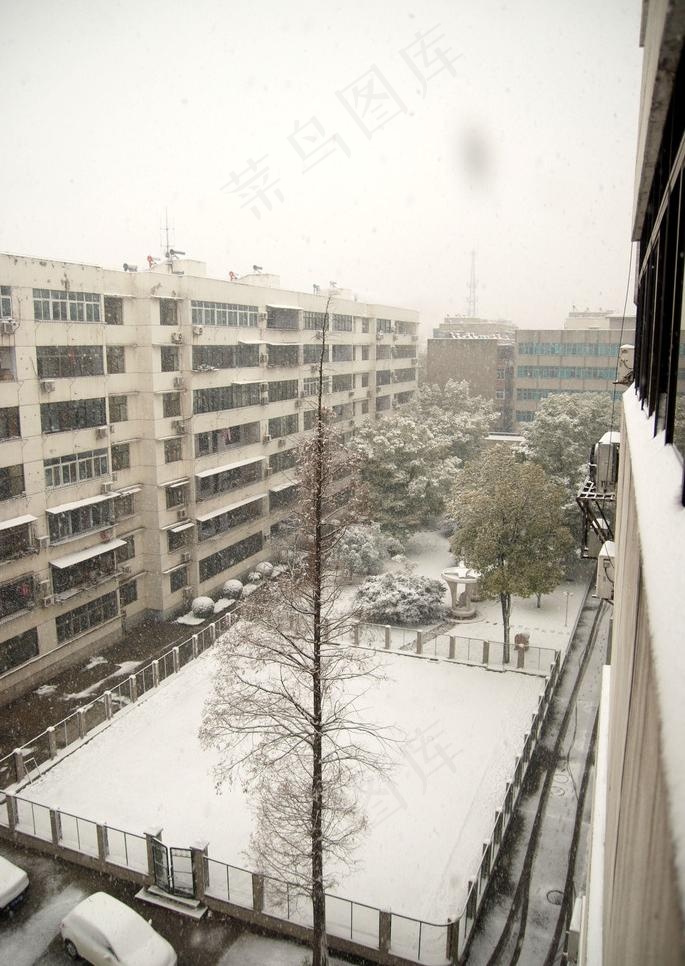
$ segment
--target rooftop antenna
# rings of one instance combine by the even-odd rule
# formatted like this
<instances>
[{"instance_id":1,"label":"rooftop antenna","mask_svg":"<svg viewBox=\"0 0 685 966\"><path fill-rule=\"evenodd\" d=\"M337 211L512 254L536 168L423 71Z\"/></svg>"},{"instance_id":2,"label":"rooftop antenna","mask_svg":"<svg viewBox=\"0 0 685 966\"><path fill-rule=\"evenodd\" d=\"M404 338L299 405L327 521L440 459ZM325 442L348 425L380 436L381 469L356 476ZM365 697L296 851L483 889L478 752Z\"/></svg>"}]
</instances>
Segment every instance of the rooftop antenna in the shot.
<instances>
[{"instance_id":1,"label":"rooftop antenna","mask_svg":"<svg viewBox=\"0 0 685 966\"><path fill-rule=\"evenodd\" d=\"M467 316L473 318L477 318L477 297L476 292L477 288L476 269L476 253L473 249L471 252L471 261L470 276L468 286L468 301Z\"/></svg>"},{"instance_id":2,"label":"rooftop antenna","mask_svg":"<svg viewBox=\"0 0 685 966\"><path fill-rule=\"evenodd\" d=\"M175 240L175 234L174 229L170 228L168 216L168 209L165 208L165 218L164 225L161 230L164 232L164 259L170 273L177 274L183 274L183 272L176 272L173 267L174 259L186 254L185 251L176 250L171 246L171 242Z\"/></svg>"}]
</instances>

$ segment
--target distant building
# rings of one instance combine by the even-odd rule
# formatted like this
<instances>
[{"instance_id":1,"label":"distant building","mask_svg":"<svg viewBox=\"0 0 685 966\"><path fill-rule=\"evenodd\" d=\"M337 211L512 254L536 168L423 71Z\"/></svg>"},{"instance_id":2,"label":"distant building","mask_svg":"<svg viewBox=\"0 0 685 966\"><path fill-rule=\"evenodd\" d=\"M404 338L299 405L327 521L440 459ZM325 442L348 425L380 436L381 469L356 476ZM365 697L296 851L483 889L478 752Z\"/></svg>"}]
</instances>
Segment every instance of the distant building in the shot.
<instances>
[{"instance_id":1,"label":"distant building","mask_svg":"<svg viewBox=\"0 0 685 966\"><path fill-rule=\"evenodd\" d=\"M317 337L327 304L327 295L282 290L278 276L257 274L232 281L207 277L204 264L189 260L143 272L107 270L94 266L0 254L0 701L19 693L63 663L87 654L144 617L166 618L186 609L194 596L218 591L225 580L244 572L271 553L271 541L290 512L297 484L293 476L299 437L312 428L321 344ZM335 289L324 384L326 401L343 433L350 434L361 420L412 400L416 387L418 315L414 310L358 303L345 291Z\"/></svg>"},{"instance_id":2,"label":"distant building","mask_svg":"<svg viewBox=\"0 0 685 966\"><path fill-rule=\"evenodd\" d=\"M605 546L604 565L613 584L614 614L610 667L604 669L598 732L588 882L577 911L579 954L572 960L586 966L681 966L685 961L685 510L683 467L685 457L685 313L683 303L685 216L685 2L643 2L640 42L644 49L632 239L638 244L635 380L623 395L615 547Z\"/></svg>"}]
</instances>

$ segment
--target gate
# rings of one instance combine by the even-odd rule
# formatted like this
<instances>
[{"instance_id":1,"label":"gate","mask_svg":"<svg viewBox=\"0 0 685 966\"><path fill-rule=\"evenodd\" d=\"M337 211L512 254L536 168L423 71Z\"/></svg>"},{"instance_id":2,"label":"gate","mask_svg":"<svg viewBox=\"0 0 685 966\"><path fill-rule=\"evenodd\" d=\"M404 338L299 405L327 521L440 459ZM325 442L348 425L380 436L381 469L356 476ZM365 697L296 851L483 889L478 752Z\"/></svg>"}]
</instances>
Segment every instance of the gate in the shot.
<instances>
[{"instance_id":1,"label":"gate","mask_svg":"<svg viewBox=\"0 0 685 966\"><path fill-rule=\"evenodd\" d=\"M195 898L195 886L191 849L168 847L160 839L152 838L152 849L154 876L157 887L170 894L191 898Z\"/></svg>"}]
</instances>

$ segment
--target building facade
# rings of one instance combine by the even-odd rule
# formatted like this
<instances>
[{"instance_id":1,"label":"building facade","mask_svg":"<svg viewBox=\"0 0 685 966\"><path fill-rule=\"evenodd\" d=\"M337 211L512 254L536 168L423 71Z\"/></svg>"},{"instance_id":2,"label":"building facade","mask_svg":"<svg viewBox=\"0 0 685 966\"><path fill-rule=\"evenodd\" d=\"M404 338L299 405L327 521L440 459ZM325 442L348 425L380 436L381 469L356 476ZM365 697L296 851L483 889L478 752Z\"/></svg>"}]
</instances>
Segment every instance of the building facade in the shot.
<instances>
[{"instance_id":1,"label":"building facade","mask_svg":"<svg viewBox=\"0 0 685 966\"><path fill-rule=\"evenodd\" d=\"M280 289L277 276L255 275L231 282L208 278L201 262L177 262L159 270L118 272L85 265L0 255L0 694L6 701L61 664L121 635L127 625L147 617L165 618L186 608L192 597L213 591L265 558L296 494L295 463L298 437L313 426L316 364L321 352L320 330L329 298ZM325 373L326 403L344 434L363 419L410 401L416 388L417 312L359 302L333 291Z\"/></svg>"},{"instance_id":2,"label":"building facade","mask_svg":"<svg viewBox=\"0 0 685 966\"><path fill-rule=\"evenodd\" d=\"M633 966L675 966L685 961L685 664L683 642L685 619L685 350L683 290L685 251L685 2L644 2L640 41L644 49L633 238L637 245L637 326L635 346L635 384L624 393L619 472L614 583L614 627L610 666L605 669L600 712L589 871L586 893L581 901L579 963Z\"/></svg>"}]
</instances>

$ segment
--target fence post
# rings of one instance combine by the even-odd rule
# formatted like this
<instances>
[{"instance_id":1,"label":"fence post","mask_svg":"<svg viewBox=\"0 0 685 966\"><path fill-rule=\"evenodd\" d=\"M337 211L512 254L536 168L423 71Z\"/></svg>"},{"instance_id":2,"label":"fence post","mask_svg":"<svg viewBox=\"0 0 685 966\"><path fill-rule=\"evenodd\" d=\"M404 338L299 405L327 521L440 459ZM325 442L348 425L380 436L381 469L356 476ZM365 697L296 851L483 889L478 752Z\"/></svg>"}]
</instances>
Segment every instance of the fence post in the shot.
<instances>
[{"instance_id":1,"label":"fence post","mask_svg":"<svg viewBox=\"0 0 685 966\"><path fill-rule=\"evenodd\" d=\"M198 900L204 900L206 888L208 884L207 878L207 868L208 842L203 840L191 844L190 848L193 876L194 898Z\"/></svg>"},{"instance_id":2,"label":"fence post","mask_svg":"<svg viewBox=\"0 0 685 966\"><path fill-rule=\"evenodd\" d=\"M353 626L353 642L355 646L359 646L359 626L357 622Z\"/></svg>"},{"instance_id":3,"label":"fence post","mask_svg":"<svg viewBox=\"0 0 685 966\"><path fill-rule=\"evenodd\" d=\"M108 690L104 692L104 704L106 719L110 721L113 715L112 698L112 692Z\"/></svg>"},{"instance_id":4,"label":"fence post","mask_svg":"<svg viewBox=\"0 0 685 966\"><path fill-rule=\"evenodd\" d=\"M149 828L144 831L146 842L147 864L147 875L152 885L156 882L153 845L153 839L161 840L163 831L162 827L155 826Z\"/></svg>"},{"instance_id":5,"label":"fence post","mask_svg":"<svg viewBox=\"0 0 685 966\"><path fill-rule=\"evenodd\" d=\"M5 798L7 809L8 824L9 830L13 832L16 828L18 824L18 812L17 803L15 797L11 795L6 795Z\"/></svg>"},{"instance_id":6,"label":"fence post","mask_svg":"<svg viewBox=\"0 0 685 966\"><path fill-rule=\"evenodd\" d=\"M416 638L416 651L417 655L421 655L423 651L423 631L417 631Z\"/></svg>"},{"instance_id":7,"label":"fence post","mask_svg":"<svg viewBox=\"0 0 685 966\"><path fill-rule=\"evenodd\" d=\"M263 913L264 903L264 877L257 873L252 873L253 910L259 913Z\"/></svg>"},{"instance_id":8,"label":"fence post","mask_svg":"<svg viewBox=\"0 0 685 966\"><path fill-rule=\"evenodd\" d=\"M57 746L56 739L55 730L53 726L49 726L46 730L48 739L49 751L49 755L51 759L55 758L57 755Z\"/></svg>"},{"instance_id":9,"label":"fence post","mask_svg":"<svg viewBox=\"0 0 685 966\"><path fill-rule=\"evenodd\" d=\"M98 857L102 868L104 868L109 852L107 825L101 824L96 824L96 835L97 839Z\"/></svg>"},{"instance_id":10,"label":"fence post","mask_svg":"<svg viewBox=\"0 0 685 966\"><path fill-rule=\"evenodd\" d=\"M525 664L525 648L521 646L518 650L517 659L517 668L520 669L524 668Z\"/></svg>"},{"instance_id":11,"label":"fence post","mask_svg":"<svg viewBox=\"0 0 685 966\"><path fill-rule=\"evenodd\" d=\"M455 966L458 962L459 930L459 919L452 921L448 921L447 931L446 958Z\"/></svg>"},{"instance_id":12,"label":"fence post","mask_svg":"<svg viewBox=\"0 0 685 966\"><path fill-rule=\"evenodd\" d=\"M390 625L384 625L384 645L386 649L390 649L391 645L391 629Z\"/></svg>"},{"instance_id":13,"label":"fence post","mask_svg":"<svg viewBox=\"0 0 685 966\"><path fill-rule=\"evenodd\" d=\"M179 648L175 646L172 650L172 658L174 673L178 673L180 668L180 661Z\"/></svg>"},{"instance_id":14,"label":"fence post","mask_svg":"<svg viewBox=\"0 0 685 966\"><path fill-rule=\"evenodd\" d=\"M13 751L15 767L17 778L17 782L19 782L26 778L27 775L22 749L18 748Z\"/></svg>"},{"instance_id":15,"label":"fence post","mask_svg":"<svg viewBox=\"0 0 685 966\"><path fill-rule=\"evenodd\" d=\"M85 709L78 708L76 714L77 712L77 719L78 735L80 739L84 739L87 734L87 727L85 717Z\"/></svg>"},{"instance_id":16,"label":"fence post","mask_svg":"<svg viewBox=\"0 0 685 966\"><path fill-rule=\"evenodd\" d=\"M379 951L389 953L391 942L391 930L392 918L391 913L387 911L379 910Z\"/></svg>"},{"instance_id":17,"label":"fence post","mask_svg":"<svg viewBox=\"0 0 685 966\"><path fill-rule=\"evenodd\" d=\"M58 847L61 837L61 822L59 810L51 808L49 812L51 832L51 840L54 845Z\"/></svg>"},{"instance_id":18,"label":"fence post","mask_svg":"<svg viewBox=\"0 0 685 966\"><path fill-rule=\"evenodd\" d=\"M196 659L198 655L198 635L194 634L191 639L192 643L192 651L193 659Z\"/></svg>"},{"instance_id":19,"label":"fence post","mask_svg":"<svg viewBox=\"0 0 685 966\"><path fill-rule=\"evenodd\" d=\"M130 689L130 694L131 702L134 703L138 700L138 692L136 676L134 675L129 675Z\"/></svg>"},{"instance_id":20,"label":"fence post","mask_svg":"<svg viewBox=\"0 0 685 966\"><path fill-rule=\"evenodd\" d=\"M449 659L454 659L456 650L456 637L453 635L449 635Z\"/></svg>"},{"instance_id":21,"label":"fence post","mask_svg":"<svg viewBox=\"0 0 685 966\"><path fill-rule=\"evenodd\" d=\"M483 640L482 657L482 663L488 666L489 662L489 641Z\"/></svg>"},{"instance_id":22,"label":"fence post","mask_svg":"<svg viewBox=\"0 0 685 966\"><path fill-rule=\"evenodd\" d=\"M153 683L153 688L157 688L160 682L159 673L159 661L155 659L151 662Z\"/></svg>"}]
</instances>

